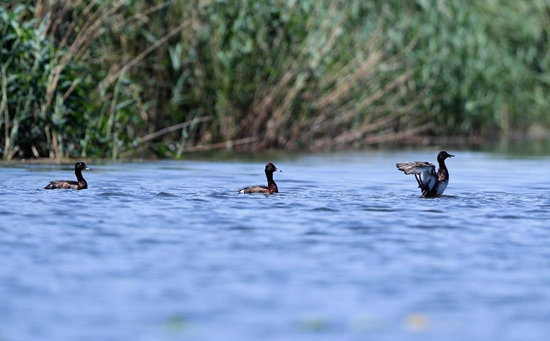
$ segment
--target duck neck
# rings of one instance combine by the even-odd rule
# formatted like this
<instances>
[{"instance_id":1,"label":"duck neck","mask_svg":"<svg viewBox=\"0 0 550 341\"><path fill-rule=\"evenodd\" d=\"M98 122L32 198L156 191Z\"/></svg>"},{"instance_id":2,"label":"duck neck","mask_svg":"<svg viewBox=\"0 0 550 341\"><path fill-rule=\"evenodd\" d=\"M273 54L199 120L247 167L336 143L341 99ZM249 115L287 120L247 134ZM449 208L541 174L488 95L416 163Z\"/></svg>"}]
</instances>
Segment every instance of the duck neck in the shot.
<instances>
[{"instance_id":1,"label":"duck neck","mask_svg":"<svg viewBox=\"0 0 550 341\"><path fill-rule=\"evenodd\" d=\"M272 189L272 188L276 189L277 187L275 181L273 179L273 172L266 172L266 177L268 181L268 188Z\"/></svg>"},{"instance_id":2,"label":"duck neck","mask_svg":"<svg viewBox=\"0 0 550 341\"><path fill-rule=\"evenodd\" d=\"M439 171L442 172L448 173L447 167L446 166L445 161L443 158L442 160L438 160L439 166Z\"/></svg>"},{"instance_id":3,"label":"duck neck","mask_svg":"<svg viewBox=\"0 0 550 341\"><path fill-rule=\"evenodd\" d=\"M79 182L85 182L85 180L82 174L82 171L80 169L76 169L78 170L75 170L75 174L78 181Z\"/></svg>"}]
</instances>

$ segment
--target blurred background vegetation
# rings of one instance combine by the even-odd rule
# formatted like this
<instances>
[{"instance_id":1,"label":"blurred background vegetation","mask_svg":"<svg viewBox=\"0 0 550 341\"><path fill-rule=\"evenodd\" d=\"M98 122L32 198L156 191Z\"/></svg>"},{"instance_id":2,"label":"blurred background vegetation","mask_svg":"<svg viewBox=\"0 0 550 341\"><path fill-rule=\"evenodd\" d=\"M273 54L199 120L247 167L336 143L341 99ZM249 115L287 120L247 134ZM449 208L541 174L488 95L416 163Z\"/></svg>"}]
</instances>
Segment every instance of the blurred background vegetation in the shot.
<instances>
[{"instance_id":1,"label":"blurred background vegetation","mask_svg":"<svg viewBox=\"0 0 550 341\"><path fill-rule=\"evenodd\" d=\"M424 143L440 137L461 137L468 140L535 131L545 133L550 125L550 58L549 54L550 2L543 0L350 0L338 1L316 0L122 0L66 0L3 1L0 12L0 151L4 159L38 157L129 157L139 155L179 157L189 152L222 148L242 150L283 149L326 150L396 143Z\"/></svg>"}]
</instances>

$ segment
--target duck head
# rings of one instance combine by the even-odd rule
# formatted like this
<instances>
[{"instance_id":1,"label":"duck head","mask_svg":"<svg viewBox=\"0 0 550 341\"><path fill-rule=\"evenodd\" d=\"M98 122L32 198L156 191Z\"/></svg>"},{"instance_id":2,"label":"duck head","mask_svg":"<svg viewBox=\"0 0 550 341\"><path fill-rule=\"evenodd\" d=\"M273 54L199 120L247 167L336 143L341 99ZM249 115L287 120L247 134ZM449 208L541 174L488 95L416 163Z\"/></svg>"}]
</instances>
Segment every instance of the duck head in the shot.
<instances>
[{"instance_id":1,"label":"duck head","mask_svg":"<svg viewBox=\"0 0 550 341\"><path fill-rule=\"evenodd\" d=\"M438 162L442 162L448 158L451 158L455 156L450 154L446 151L442 151L438 154L437 158Z\"/></svg>"},{"instance_id":2,"label":"duck head","mask_svg":"<svg viewBox=\"0 0 550 341\"><path fill-rule=\"evenodd\" d=\"M274 164L270 162L271 163L267 163L265 167L265 172L267 173L282 172L282 170L278 169Z\"/></svg>"},{"instance_id":3,"label":"duck head","mask_svg":"<svg viewBox=\"0 0 550 341\"><path fill-rule=\"evenodd\" d=\"M88 168L84 162L77 162L75 165L75 171L80 171L85 170L90 171L93 169Z\"/></svg>"}]
</instances>

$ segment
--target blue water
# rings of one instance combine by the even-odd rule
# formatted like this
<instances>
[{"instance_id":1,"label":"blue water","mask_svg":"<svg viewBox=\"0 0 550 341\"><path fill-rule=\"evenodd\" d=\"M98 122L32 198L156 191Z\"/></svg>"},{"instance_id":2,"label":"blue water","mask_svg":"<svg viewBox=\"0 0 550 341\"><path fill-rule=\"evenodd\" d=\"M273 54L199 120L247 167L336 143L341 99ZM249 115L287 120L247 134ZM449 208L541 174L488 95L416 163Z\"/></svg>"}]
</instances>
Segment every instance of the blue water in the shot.
<instances>
[{"instance_id":1,"label":"blue water","mask_svg":"<svg viewBox=\"0 0 550 341\"><path fill-rule=\"evenodd\" d=\"M547 340L550 332L550 158L511 158L497 154L453 152L457 157L448 161L451 180L443 198L421 199L414 178L395 170L395 162L419 160L435 161L436 152L354 153L284 157L272 160L284 172L274 174L281 193L271 196L237 194L240 187L265 183L264 162L240 162L174 161L143 163L87 163L94 171L86 174L90 189L82 191L48 191L41 189L52 179L73 179L72 166L21 165L0 167L0 341L63 340L239 340Z\"/></svg>"}]
</instances>

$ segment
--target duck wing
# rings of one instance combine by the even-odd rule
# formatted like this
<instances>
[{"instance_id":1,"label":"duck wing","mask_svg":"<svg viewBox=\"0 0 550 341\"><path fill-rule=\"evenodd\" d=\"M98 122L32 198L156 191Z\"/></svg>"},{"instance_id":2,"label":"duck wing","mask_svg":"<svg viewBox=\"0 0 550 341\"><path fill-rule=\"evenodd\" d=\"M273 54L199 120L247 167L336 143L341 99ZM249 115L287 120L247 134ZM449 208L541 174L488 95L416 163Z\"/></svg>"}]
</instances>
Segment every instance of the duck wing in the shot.
<instances>
[{"instance_id":1,"label":"duck wing","mask_svg":"<svg viewBox=\"0 0 550 341\"><path fill-rule=\"evenodd\" d=\"M78 182L76 181L63 180L60 180L56 181L52 181L44 188L47 189L78 189Z\"/></svg>"},{"instance_id":2,"label":"duck wing","mask_svg":"<svg viewBox=\"0 0 550 341\"><path fill-rule=\"evenodd\" d=\"M249 186L251 187L246 187L239 190L238 192L241 193L249 194L250 193L270 193L270 191L268 187L264 186Z\"/></svg>"},{"instance_id":3,"label":"duck wing","mask_svg":"<svg viewBox=\"0 0 550 341\"><path fill-rule=\"evenodd\" d=\"M423 192L429 191L436 185L438 178L434 165L428 162L417 162L397 163L396 165L398 169L408 175L410 174L414 174L419 186Z\"/></svg>"}]
</instances>

